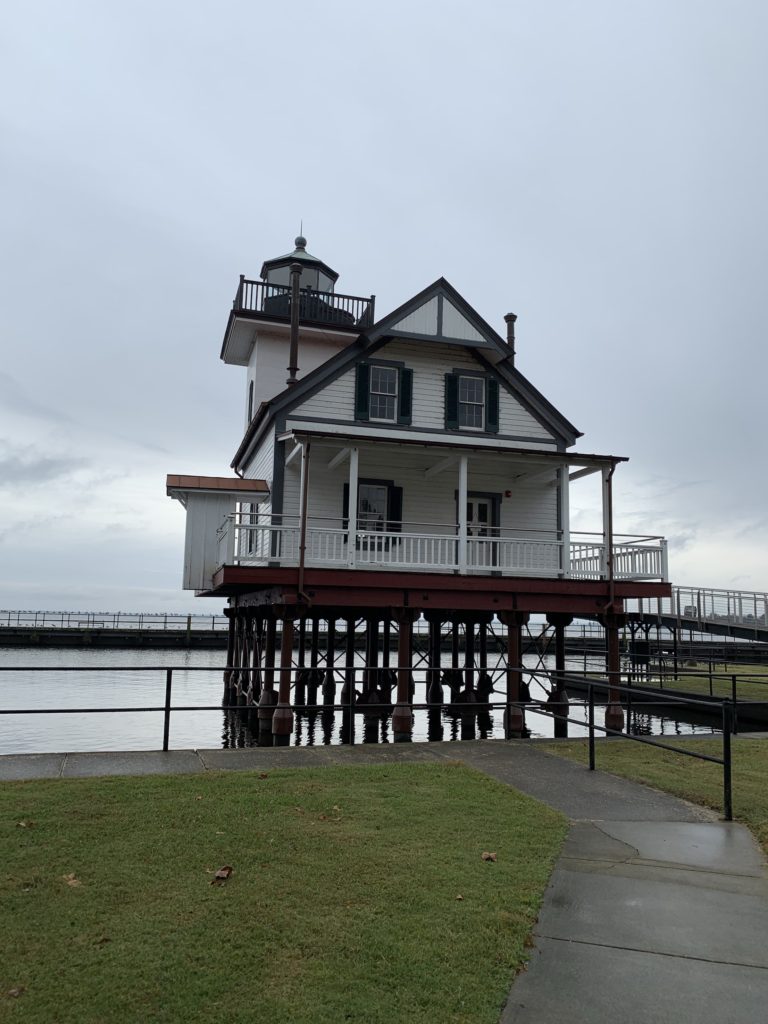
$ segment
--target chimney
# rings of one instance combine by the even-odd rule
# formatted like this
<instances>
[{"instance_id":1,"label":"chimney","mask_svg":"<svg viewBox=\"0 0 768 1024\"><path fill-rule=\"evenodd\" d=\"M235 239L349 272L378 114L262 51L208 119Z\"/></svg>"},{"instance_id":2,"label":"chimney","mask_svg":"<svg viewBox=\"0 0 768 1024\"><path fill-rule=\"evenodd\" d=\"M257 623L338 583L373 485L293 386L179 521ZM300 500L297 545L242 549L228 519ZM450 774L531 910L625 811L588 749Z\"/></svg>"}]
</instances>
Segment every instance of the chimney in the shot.
<instances>
[{"instance_id":1,"label":"chimney","mask_svg":"<svg viewBox=\"0 0 768 1024\"><path fill-rule=\"evenodd\" d=\"M510 360L514 367L515 355L515 323L517 319L517 315L513 313L509 313L505 315L504 319L507 325L507 342L512 351Z\"/></svg>"}]
</instances>

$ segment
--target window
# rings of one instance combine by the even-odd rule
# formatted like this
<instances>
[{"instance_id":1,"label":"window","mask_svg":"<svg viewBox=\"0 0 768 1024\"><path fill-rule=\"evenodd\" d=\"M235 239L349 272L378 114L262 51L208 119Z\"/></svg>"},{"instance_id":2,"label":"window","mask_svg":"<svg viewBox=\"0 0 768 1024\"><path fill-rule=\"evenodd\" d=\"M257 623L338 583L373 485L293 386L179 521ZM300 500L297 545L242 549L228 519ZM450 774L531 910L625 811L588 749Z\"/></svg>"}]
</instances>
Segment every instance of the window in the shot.
<instances>
[{"instance_id":1,"label":"window","mask_svg":"<svg viewBox=\"0 0 768 1024\"><path fill-rule=\"evenodd\" d=\"M369 419L376 420L395 421L396 415L398 374L396 368L372 365L370 369L369 412Z\"/></svg>"},{"instance_id":2,"label":"window","mask_svg":"<svg viewBox=\"0 0 768 1024\"><path fill-rule=\"evenodd\" d=\"M485 399L485 382L482 378L459 376L459 383L458 423L459 427L482 430L484 425Z\"/></svg>"},{"instance_id":3,"label":"window","mask_svg":"<svg viewBox=\"0 0 768 1024\"><path fill-rule=\"evenodd\" d=\"M361 479L358 484L357 517L357 530L364 533L373 532L400 533L402 528L403 504L403 489L395 485L393 481L376 479ZM345 483L343 487L342 512L343 529L348 529L349 501L349 486Z\"/></svg>"},{"instance_id":4,"label":"window","mask_svg":"<svg viewBox=\"0 0 768 1024\"><path fill-rule=\"evenodd\" d=\"M388 485L360 484L358 492L358 529L364 531L384 531L388 519L389 489Z\"/></svg>"},{"instance_id":5,"label":"window","mask_svg":"<svg viewBox=\"0 0 768 1024\"><path fill-rule=\"evenodd\" d=\"M398 363L382 362L362 362L356 366L355 395L355 421L366 422L370 420L407 425L411 425L411 415L413 384L413 370Z\"/></svg>"},{"instance_id":6,"label":"window","mask_svg":"<svg viewBox=\"0 0 768 1024\"><path fill-rule=\"evenodd\" d=\"M445 374L445 430L469 430L495 433L499 432L499 383L497 378L484 374L457 370Z\"/></svg>"},{"instance_id":7,"label":"window","mask_svg":"<svg viewBox=\"0 0 768 1024\"><path fill-rule=\"evenodd\" d=\"M259 519L259 505L255 503L241 503L240 508L240 514L241 538L240 542L241 554L248 555L253 555L257 548L257 535L258 531L254 528L258 525Z\"/></svg>"}]
</instances>

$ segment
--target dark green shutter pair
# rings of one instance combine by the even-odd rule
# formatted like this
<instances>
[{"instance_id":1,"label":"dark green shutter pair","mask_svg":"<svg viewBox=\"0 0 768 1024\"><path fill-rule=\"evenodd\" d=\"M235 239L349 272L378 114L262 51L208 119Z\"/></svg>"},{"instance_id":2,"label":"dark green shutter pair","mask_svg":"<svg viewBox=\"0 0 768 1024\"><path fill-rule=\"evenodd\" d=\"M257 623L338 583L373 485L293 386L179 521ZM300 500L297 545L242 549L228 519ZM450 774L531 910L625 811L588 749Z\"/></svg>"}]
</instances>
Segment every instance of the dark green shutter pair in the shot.
<instances>
[{"instance_id":1,"label":"dark green shutter pair","mask_svg":"<svg viewBox=\"0 0 768 1024\"><path fill-rule=\"evenodd\" d=\"M370 405L370 363L362 362L356 366L355 398L355 421L368 421ZM413 370L405 367L398 367L398 400L397 423L403 425L411 425L412 418Z\"/></svg>"},{"instance_id":2,"label":"dark green shutter pair","mask_svg":"<svg viewBox=\"0 0 768 1024\"><path fill-rule=\"evenodd\" d=\"M445 430L459 430L459 380L460 374L448 372L445 376ZM487 377L485 381L485 432L496 433L499 429L499 384L497 378Z\"/></svg>"}]
</instances>

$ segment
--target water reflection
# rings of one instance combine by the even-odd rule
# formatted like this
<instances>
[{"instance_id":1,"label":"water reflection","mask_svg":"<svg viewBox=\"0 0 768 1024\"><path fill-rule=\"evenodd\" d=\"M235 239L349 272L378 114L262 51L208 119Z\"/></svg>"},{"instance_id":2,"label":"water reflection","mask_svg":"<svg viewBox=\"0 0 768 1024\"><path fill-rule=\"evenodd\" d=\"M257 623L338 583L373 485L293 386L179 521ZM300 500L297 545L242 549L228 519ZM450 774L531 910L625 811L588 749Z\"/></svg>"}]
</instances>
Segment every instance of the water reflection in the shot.
<instances>
[{"instance_id":1,"label":"water reflection","mask_svg":"<svg viewBox=\"0 0 768 1024\"><path fill-rule=\"evenodd\" d=\"M217 711L173 711L169 736L172 748L238 748L273 743L268 719L260 719L257 707L221 711L222 655L221 651L164 651L46 649L0 649L0 664L57 667L57 672L0 672L0 707L9 708L151 707L163 704L166 666L174 666L172 703L178 707L217 706ZM162 743L163 713L130 711L113 715L61 714L0 716L0 753L159 749ZM415 672L414 702L432 706L414 712L414 741L480 738L504 738L504 709L482 707L488 700L504 701L504 686L495 660L489 657L487 680L478 670L475 689L468 685L465 673L446 664L441 677L428 688L427 669ZM376 675L357 672L359 692L354 715L324 707L319 710L296 709L293 746L350 742L354 720L354 742L391 743L390 717L396 681L394 670L382 668ZM650 710L634 703L627 717L627 730L638 735L715 734L711 724L680 721L667 714L660 716L658 703ZM302 679L307 703L334 703L342 687L322 669L312 669ZM526 725L535 738L554 735L554 719L531 708L526 711ZM586 736L587 708L572 695L566 714L583 724L568 724L570 737ZM528 678L521 685L520 700L546 702L551 693L537 680ZM60 671L62 665L81 668L102 667L100 672ZM525 660L531 669L539 667L537 658ZM495 690L486 692L488 679L496 681ZM602 725L601 710L596 708L596 723ZM113 667L129 667L128 671L109 671ZM573 667L582 668L581 659ZM363 666L359 655L357 669Z\"/></svg>"}]
</instances>

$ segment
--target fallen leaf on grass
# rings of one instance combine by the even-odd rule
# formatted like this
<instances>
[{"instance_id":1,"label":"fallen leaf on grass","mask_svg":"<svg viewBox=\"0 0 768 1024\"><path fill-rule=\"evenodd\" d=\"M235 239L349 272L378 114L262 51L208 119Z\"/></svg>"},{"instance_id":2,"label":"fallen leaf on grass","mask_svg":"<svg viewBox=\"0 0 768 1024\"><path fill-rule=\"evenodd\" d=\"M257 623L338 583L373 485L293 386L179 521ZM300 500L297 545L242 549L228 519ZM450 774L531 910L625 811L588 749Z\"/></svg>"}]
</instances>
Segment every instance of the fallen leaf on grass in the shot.
<instances>
[{"instance_id":1,"label":"fallen leaf on grass","mask_svg":"<svg viewBox=\"0 0 768 1024\"><path fill-rule=\"evenodd\" d=\"M78 887L83 885L82 881L78 879L74 873L71 873L61 877L70 887Z\"/></svg>"},{"instance_id":2,"label":"fallen leaf on grass","mask_svg":"<svg viewBox=\"0 0 768 1024\"><path fill-rule=\"evenodd\" d=\"M268 777L268 773L264 772L260 772L258 776L259 779L267 779Z\"/></svg>"},{"instance_id":3,"label":"fallen leaf on grass","mask_svg":"<svg viewBox=\"0 0 768 1024\"><path fill-rule=\"evenodd\" d=\"M31 820L21 820L16 823L17 827L24 828L31 828L35 827L35 822Z\"/></svg>"},{"instance_id":4,"label":"fallen leaf on grass","mask_svg":"<svg viewBox=\"0 0 768 1024\"><path fill-rule=\"evenodd\" d=\"M203 799L202 795L196 795L195 798L195 800L199 801Z\"/></svg>"},{"instance_id":5,"label":"fallen leaf on grass","mask_svg":"<svg viewBox=\"0 0 768 1024\"><path fill-rule=\"evenodd\" d=\"M215 835L223 835L226 833L223 831L216 831Z\"/></svg>"},{"instance_id":6,"label":"fallen leaf on grass","mask_svg":"<svg viewBox=\"0 0 768 1024\"><path fill-rule=\"evenodd\" d=\"M17 998L21 996L27 989L23 986L18 986L8 990L6 995L13 998Z\"/></svg>"},{"instance_id":7,"label":"fallen leaf on grass","mask_svg":"<svg viewBox=\"0 0 768 1024\"><path fill-rule=\"evenodd\" d=\"M483 851L482 856L482 861L495 862L497 861L497 854L494 852Z\"/></svg>"},{"instance_id":8,"label":"fallen leaf on grass","mask_svg":"<svg viewBox=\"0 0 768 1024\"><path fill-rule=\"evenodd\" d=\"M210 885L223 885L226 880L230 878L234 870L232 866L227 865L220 868L215 872L214 877L211 881Z\"/></svg>"},{"instance_id":9,"label":"fallen leaf on grass","mask_svg":"<svg viewBox=\"0 0 768 1024\"><path fill-rule=\"evenodd\" d=\"M463 901L464 899L463 895L460 894L456 896L456 900L459 901Z\"/></svg>"},{"instance_id":10,"label":"fallen leaf on grass","mask_svg":"<svg viewBox=\"0 0 768 1024\"><path fill-rule=\"evenodd\" d=\"M110 942L111 938L107 935L103 935L95 941L95 945L100 946Z\"/></svg>"}]
</instances>

